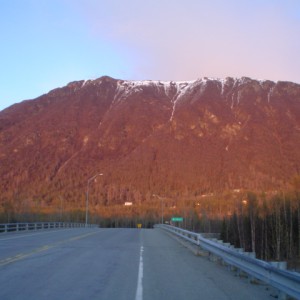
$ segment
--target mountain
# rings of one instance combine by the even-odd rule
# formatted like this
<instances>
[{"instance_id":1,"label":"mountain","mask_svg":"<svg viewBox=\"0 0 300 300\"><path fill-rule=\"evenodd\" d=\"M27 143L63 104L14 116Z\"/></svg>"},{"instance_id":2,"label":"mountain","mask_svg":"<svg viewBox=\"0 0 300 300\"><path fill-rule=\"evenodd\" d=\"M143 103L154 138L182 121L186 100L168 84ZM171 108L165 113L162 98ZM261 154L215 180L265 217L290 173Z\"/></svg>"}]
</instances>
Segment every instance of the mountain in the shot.
<instances>
[{"instance_id":1,"label":"mountain","mask_svg":"<svg viewBox=\"0 0 300 300\"><path fill-rule=\"evenodd\" d=\"M258 191L268 191L286 188L292 177L300 173L300 85L289 82L260 81L244 77L240 78L213 79L205 78L187 82L139 81L118 80L106 76L93 80L71 82L67 86L53 90L35 99L16 104L0 112L0 203L12 202L20 206L58 206L60 201L64 201L64 205L84 207L88 179L98 173L104 173L90 184L91 205L95 207L127 202L140 203L151 200L154 193L168 197L182 196L189 197L228 190L247 189Z\"/></svg>"}]
</instances>

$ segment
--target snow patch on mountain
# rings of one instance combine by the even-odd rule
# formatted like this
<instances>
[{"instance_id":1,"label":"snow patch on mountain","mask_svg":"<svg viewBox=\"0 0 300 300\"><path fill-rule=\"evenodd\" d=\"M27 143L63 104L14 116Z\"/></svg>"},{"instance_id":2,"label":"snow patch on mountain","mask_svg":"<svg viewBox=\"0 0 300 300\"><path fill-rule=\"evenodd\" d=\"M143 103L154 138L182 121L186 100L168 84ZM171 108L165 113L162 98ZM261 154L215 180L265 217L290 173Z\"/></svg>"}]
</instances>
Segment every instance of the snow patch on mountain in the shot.
<instances>
[{"instance_id":1,"label":"snow patch on mountain","mask_svg":"<svg viewBox=\"0 0 300 300\"><path fill-rule=\"evenodd\" d=\"M189 89L193 87L193 86L196 81L180 81L176 82L172 81L152 81L148 80L140 81L130 81L118 80L115 93L115 96L112 103L116 103L126 99L130 96L137 93L141 93L147 90L149 87L153 89L158 96L164 96L169 99L173 106L171 115L170 120L172 120L177 102Z\"/></svg>"},{"instance_id":2,"label":"snow patch on mountain","mask_svg":"<svg viewBox=\"0 0 300 300\"><path fill-rule=\"evenodd\" d=\"M266 101L270 102L276 83L264 80L256 80L246 77L236 78L228 77L224 79L204 77L193 81L171 81L149 80L119 80L106 76L105 76L91 80L85 80L80 82L81 88L85 88L90 85L99 86L103 84L110 84L115 90L112 106L120 102L124 101L129 97L135 94L140 94L149 91L149 93L169 100L172 106L171 114L169 121L173 120L176 107L181 100L188 96L195 101L202 96L208 87L211 88L212 85L216 85L219 92L219 97L225 100L232 109L242 101L243 87L252 84L254 88L264 90L267 96ZM76 91L78 88L76 85Z\"/></svg>"}]
</instances>

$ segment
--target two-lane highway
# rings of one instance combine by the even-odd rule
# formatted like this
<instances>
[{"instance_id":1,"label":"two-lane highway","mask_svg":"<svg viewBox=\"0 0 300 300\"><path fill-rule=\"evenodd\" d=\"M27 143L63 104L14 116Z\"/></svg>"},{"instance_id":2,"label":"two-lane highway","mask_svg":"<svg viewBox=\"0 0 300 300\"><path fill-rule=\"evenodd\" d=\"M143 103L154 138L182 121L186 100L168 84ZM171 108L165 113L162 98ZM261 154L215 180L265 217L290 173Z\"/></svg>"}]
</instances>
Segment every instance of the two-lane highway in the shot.
<instances>
[{"instance_id":1,"label":"two-lane highway","mask_svg":"<svg viewBox=\"0 0 300 300\"><path fill-rule=\"evenodd\" d=\"M164 232L158 229L96 229L82 228L80 229L65 229L37 232L12 233L0 235L0 299L121 299L132 300L186 299L269 299L269 292L262 286L248 284L246 280L238 278L224 268L201 257L197 257Z\"/></svg>"}]
</instances>

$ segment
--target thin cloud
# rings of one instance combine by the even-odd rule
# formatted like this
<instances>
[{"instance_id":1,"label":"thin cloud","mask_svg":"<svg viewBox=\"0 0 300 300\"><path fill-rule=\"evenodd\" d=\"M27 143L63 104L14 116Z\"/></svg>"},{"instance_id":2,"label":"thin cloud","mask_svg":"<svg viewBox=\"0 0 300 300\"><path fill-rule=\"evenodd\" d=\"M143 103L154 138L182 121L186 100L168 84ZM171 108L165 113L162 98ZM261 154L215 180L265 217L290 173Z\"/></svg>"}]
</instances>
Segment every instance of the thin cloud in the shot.
<instances>
[{"instance_id":1,"label":"thin cloud","mask_svg":"<svg viewBox=\"0 0 300 300\"><path fill-rule=\"evenodd\" d=\"M173 2L165 1L111 1L104 5L94 1L84 3L83 13L92 35L106 38L108 42L118 43L121 52L123 47L133 54L131 64L134 69L134 76L140 78L178 80L195 78L205 76L221 77L228 76L247 76L274 79L293 79L300 82L300 75L293 65L296 61L289 56L300 52L300 43L296 38L299 34L299 23L291 24L290 19L289 3L279 5L276 1L270 6L271 1L267 1L268 5L261 5L257 0L246 5L233 1L226 2L222 1L189 1Z\"/></svg>"}]
</instances>

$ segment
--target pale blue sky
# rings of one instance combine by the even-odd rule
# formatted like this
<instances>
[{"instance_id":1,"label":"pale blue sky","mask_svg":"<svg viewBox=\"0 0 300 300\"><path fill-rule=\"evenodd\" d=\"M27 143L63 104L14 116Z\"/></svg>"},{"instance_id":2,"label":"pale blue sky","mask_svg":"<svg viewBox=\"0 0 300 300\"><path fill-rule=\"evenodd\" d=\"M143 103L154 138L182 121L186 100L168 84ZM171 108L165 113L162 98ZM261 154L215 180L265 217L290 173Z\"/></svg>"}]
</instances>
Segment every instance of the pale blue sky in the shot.
<instances>
[{"instance_id":1,"label":"pale blue sky","mask_svg":"<svg viewBox=\"0 0 300 300\"><path fill-rule=\"evenodd\" d=\"M122 79L191 80L206 76L223 78L227 76L239 77L244 76L260 79L282 80L300 82L300 0L142 0L0 0L0 110L22 100L35 98L57 87L64 86L70 81L95 78L106 75Z\"/></svg>"}]
</instances>

